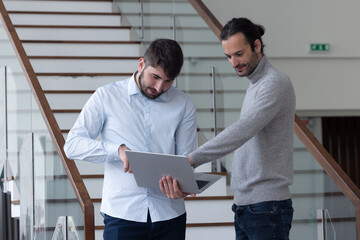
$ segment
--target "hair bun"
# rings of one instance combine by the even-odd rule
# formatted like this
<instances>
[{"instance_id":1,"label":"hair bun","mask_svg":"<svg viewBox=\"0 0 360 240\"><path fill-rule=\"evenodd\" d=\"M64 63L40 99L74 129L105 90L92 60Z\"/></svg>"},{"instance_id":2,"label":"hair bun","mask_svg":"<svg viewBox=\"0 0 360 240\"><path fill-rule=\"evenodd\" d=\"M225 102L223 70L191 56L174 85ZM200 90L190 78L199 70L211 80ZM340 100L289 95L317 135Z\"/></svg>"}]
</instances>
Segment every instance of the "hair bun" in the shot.
<instances>
[{"instance_id":1,"label":"hair bun","mask_svg":"<svg viewBox=\"0 0 360 240\"><path fill-rule=\"evenodd\" d=\"M265 28L261 25L256 25L259 32L260 36L263 36L265 32Z\"/></svg>"}]
</instances>

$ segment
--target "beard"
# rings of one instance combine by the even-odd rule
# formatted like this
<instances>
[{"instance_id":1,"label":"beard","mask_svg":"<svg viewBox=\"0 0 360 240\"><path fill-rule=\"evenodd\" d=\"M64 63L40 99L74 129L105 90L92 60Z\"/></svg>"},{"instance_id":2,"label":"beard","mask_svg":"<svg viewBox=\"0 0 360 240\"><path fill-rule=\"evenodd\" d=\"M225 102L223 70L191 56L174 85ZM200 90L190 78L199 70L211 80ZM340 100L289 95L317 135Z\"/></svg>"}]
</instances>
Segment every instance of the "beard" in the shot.
<instances>
[{"instance_id":1,"label":"beard","mask_svg":"<svg viewBox=\"0 0 360 240\"><path fill-rule=\"evenodd\" d=\"M142 83L142 79L144 71L139 75L138 79L140 90L143 95L150 99L155 99L157 98L165 92L163 91L157 94L151 94L147 92L148 88L151 92L158 92L153 88L144 86Z\"/></svg>"},{"instance_id":2,"label":"beard","mask_svg":"<svg viewBox=\"0 0 360 240\"><path fill-rule=\"evenodd\" d=\"M260 60L259 56L254 52L253 52L251 57L249 61L249 62L239 64L235 67L234 68L238 76L243 77L250 75L256 68ZM244 70L240 72L236 69L239 68L244 68Z\"/></svg>"}]
</instances>

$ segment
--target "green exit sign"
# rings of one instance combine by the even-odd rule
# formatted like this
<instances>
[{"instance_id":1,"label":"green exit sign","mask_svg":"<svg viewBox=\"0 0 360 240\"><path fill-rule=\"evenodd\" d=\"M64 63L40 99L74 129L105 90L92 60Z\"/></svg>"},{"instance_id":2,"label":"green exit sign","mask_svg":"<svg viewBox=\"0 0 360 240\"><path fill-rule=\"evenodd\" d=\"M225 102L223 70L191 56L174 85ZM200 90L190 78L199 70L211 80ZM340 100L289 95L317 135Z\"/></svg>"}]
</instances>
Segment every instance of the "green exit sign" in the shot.
<instances>
[{"instance_id":1,"label":"green exit sign","mask_svg":"<svg viewBox=\"0 0 360 240\"><path fill-rule=\"evenodd\" d=\"M330 45L326 43L312 43L314 44L310 44L310 51L313 52L320 52L329 51L330 49Z\"/></svg>"}]
</instances>

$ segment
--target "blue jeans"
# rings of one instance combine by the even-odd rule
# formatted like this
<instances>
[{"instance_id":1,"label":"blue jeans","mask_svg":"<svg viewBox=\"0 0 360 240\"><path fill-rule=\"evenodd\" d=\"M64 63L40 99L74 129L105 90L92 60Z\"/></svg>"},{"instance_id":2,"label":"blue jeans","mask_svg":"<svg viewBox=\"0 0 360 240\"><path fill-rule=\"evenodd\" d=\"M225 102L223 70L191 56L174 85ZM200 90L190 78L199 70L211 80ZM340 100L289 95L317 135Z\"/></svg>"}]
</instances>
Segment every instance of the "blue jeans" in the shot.
<instances>
[{"instance_id":1,"label":"blue jeans","mask_svg":"<svg viewBox=\"0 0 360 240\"><path fill-rule=\"evenodd\" d=\"M292 205L292 199L287 200L262 202L254 204L242 206L233 205L232 209L235 214L234 221L236 236L236 240L288 240L294 211Z\"/></svg>"},{"instance_id":2,"label":"blue jeans","mask_svg":"<svg viewBox=\"0 0 360 240\"><path fill-rule=\"evenodd\" d=\"M155 222L151 222L150 214L146 223L130 221L124 220L125 219L115 218L104 214L104 222L105 226L103 236L104 240L167 240L171 239L176 240L185 240L186 218L186 213L178 217L165 221Z\"/></svg>"}]
</instances>

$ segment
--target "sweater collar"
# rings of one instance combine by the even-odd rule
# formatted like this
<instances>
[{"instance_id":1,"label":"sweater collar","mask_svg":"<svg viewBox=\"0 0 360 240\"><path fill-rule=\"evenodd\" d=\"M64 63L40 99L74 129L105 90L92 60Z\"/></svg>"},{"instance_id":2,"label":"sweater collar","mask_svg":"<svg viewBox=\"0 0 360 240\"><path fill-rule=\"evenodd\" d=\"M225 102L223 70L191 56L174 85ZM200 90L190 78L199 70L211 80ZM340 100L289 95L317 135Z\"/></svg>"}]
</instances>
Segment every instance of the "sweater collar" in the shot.
<instances>
[{"instance_id":1,"label":"sweater collar","mask_svg":"<svg viewBox=\"0 0 360 240\"><path fill-rule=\"evenodd\" d=\"M265 55L264 54L262 58L260 61L253 72L249 75L247 77L251 83L252 84L254 84L262 78L265 73L265 72L269 67L270 66L268 61Z\"/></svg>"}]
</instances>

